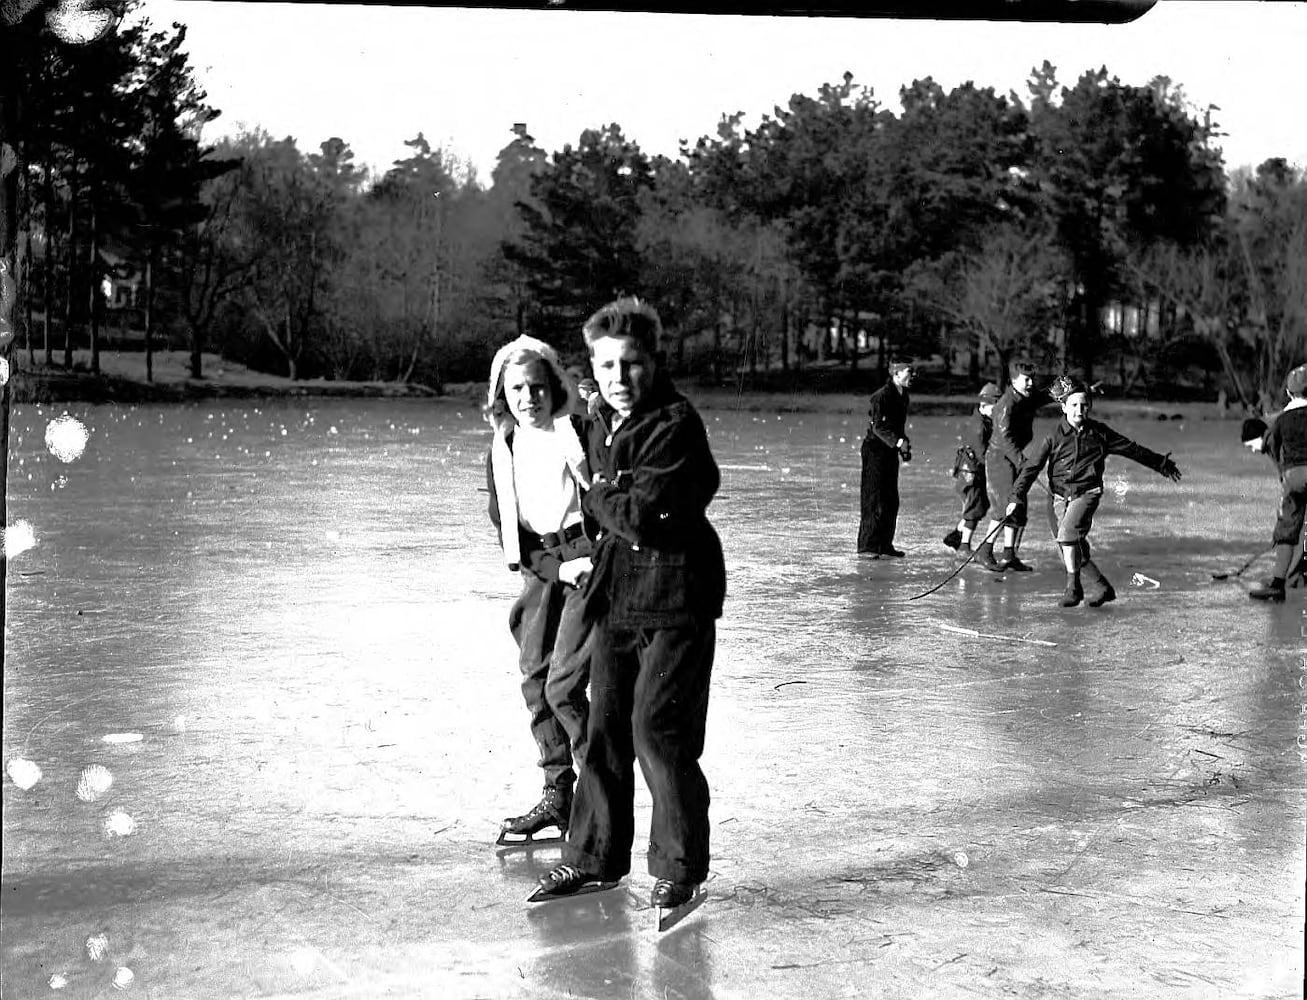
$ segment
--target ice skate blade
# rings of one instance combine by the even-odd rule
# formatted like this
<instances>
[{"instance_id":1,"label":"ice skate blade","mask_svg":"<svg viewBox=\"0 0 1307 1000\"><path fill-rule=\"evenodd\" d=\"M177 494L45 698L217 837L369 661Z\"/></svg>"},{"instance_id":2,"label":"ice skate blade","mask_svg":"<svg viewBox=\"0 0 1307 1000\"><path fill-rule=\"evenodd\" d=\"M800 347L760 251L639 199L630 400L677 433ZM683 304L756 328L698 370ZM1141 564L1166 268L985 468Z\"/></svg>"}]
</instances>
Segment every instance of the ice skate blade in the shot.
<instances>
[{"instance_id":1,"label":"ice skate blade","mask_svg":"<svg viewBox=\"0 0 1307 1000\"><path fill-rule=\"evenodd\" d=\"M619 884L616 880L610 881L605 880L587 882L575 890L565 893L550 893L539 886L525 899L529 903L543 903L575 899L582 896L613 889Z\"/></svg>"},{"instance_id":2,"label":"ice skate blade","mask_svg":"<svg viewBox=\"0 0 1307 1000\"><path fill-rule=\"evenodd\" d=\"M496 849L527 849L561 844L565 842L565 834L561 831L544 835L534 834L515 834L502 829L495 842Z\"/></svg>"},{"instance_id":3,"label":"ice skate blade","mask_svg":"<svg viewBox=\"0 0 1307 1000\"><path fill-rule=\"evenodd\" d=\"M660 933L670 930L681 922L703 904L707 897L706 889L699 885L692 897L684 903L678 906L669 908L655 907L656 921L656 929Z\"/></svg>"}]
</instances>

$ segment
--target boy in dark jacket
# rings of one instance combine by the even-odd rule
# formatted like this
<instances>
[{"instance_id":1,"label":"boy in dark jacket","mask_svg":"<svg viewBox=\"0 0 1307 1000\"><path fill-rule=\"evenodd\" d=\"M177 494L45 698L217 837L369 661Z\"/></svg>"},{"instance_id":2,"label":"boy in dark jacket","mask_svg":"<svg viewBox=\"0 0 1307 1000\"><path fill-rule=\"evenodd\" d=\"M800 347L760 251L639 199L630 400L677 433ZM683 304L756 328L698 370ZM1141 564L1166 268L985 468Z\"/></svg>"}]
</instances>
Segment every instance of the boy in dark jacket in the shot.
<instances>
[{"instance_id":1,"label":"boy in dark jacket","mask_svg":"<svg viewBox=\"0 0 1307 1000\"><path fill-rule=\"evenodd\" d=\"M900 502L898 482L901 462L911 461L911 448L906 432L910 388L916 372L909 361L895 361L889 366L890 380L871 395L869 403L869 426L861 448L860 518L856 552L861 556L877 559L883 557L904 557L904 552L893 545Z\"/></svg>"},{"instance_id":2,"label":"boy in dark jacket","mask_svg":"<svg viewBox=\"0 0 1307 1000\"><path fill-rule=\"evenodd\" d=\"M625 298L602 308L586 322L583 332L604 406L592 430L590 454L593 483L583 500L584 512L599 528L593 570L585 591L596 620L591 663L591 707L587 757L577 785L563 864L543 876L533 901L612 887L630 871L633 833L634 761L638 761L654 805L647 864L656 881L650 899L661 910L689 902L707 876L709 859L709 789L698 762L703 750L716 621L722 612L726 574L719 540L705 512L721 481L700 416L663 374L659 343L661 328L656 311L637 299Z\"/></svg>"},{"instance_id":3,"label":"boy in dark jacket","mask_svg":"<svg viewBox=\"0 0 1307 1000\"><path fill-rule=\"evenodd\" d=\"M989 509L985 468L985 460L992 434L992 414L1000 393L996 384L989 382L980 390L977 408L964 433L962 443L957 451L951 475L958 480L958 489L963 499L963 510L956 528L945 535L943 541L946 546L957 550L960 557L965 558L971 554L971 541L976 527Z\"/></svg>"},{"instance_id":4,"label":"boy in dark jacket","mask_svg":"<svg viewBox=\"0 0 1307 1000\"><path fill-rule=\"evenodd\" d=\"M1009 384L993 409L993 433L985 461L988 491L995 511L1006 502L1023 460L1024 451L1033 439L1033 422L1038 409L1054 400L1046 390L1034 387L1035 367L1029 360L1015 359L1009 365ZM1019 560L1018 551L1027 522L1027 504L1023 498L1003 525L1001 553L996 560L993 552L994 542L983 542L977 552L976 562L991 572L1028 572L1032 568ZM998 533L999 521L992 522L988 538Z\"/></svg>"},{"instance_id":5,"label":"boy in dark jacket","mask_svg":"<svg viewBox=\"0 0 1307 1000\"><path fill-rule=\"evenodd\" d=\"M1292 556L1302 535L1307 504L1307 364L1292 370L1285 381L1289 402L1261 437L1259 450L1270 456L1277 464L1281 481L1281 498L1276 522L1273 530L1274 566L1271 581L1248 592L1252 599L1280 602L1285 599L1286 581Z\"/></svg>"},{"instance_id":6,"label":"boy in dark jacket","mask_svg":"<svg viewBox=\"0 0 1307 1000\"><path fill-rule=\"evenodd\" d=\"M1026 458L1018 473L1006 507L1009 516L1023 501L1045 463L1058 524L1056 536L1067 572L1066 588L1060 603L1064 607L1075 607L1084 597L1082 575L1090 585L1087 604L1096 607L1115 599L1115 590L1091 559L1087 537L1103 491L1103 471L1108 454L1118 454L1149 467L1175 483L1182 475L1171 458L1149 450L1088 416L1092 405L1089 388L1075 377L1063 376L1054 382L1053 395L1061 404L1064 417Z\"/></svg>"}]
</instances>

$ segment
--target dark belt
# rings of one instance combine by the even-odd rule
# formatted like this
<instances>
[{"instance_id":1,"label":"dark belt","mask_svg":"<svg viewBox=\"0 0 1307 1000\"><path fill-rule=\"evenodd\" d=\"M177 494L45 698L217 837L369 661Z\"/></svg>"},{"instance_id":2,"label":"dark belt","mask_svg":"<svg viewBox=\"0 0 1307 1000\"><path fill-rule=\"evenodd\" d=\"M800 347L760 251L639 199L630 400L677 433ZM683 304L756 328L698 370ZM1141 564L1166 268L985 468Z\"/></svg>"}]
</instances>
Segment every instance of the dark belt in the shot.
<instances>
[{"instance_id":1,"label":"dark belt","mask_svg":"<svg viewBox=\"0 0 1307 1000\"><path fill-rule=\"evenodd\" d=\"M567 527L561 532L535 536L541 548L549 549L561 547L584 536L584 529L582 524L578 523Z\"/></svg>"}]
</instances>

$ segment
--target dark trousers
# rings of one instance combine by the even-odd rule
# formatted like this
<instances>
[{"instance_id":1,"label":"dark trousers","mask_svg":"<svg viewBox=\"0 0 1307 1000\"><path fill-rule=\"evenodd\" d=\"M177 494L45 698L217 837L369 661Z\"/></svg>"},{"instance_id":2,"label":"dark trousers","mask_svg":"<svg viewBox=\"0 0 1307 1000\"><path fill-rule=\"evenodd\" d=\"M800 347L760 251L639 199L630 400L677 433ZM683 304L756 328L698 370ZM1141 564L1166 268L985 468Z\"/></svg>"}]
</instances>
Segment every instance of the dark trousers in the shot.
<instances>
[{"instance_id":1,"label":"dark trousers","mask_svg":"<svg viewBox=\"0 0 1307 1000\"><path fill-rule=\"evenodd\" d=\"M590 873L613 879L629 874L634 833L634 761L638 760L653 803L647 867L652 876L695 885L706 880L709 860L709 789L699 764L704 744L709 685L715 646L715 622L673 628L615 629L601 624L595 636L591 666L591 704L588 749L573 803L566 853L567 860Z\"/></svg>"},{"instance_id":2,"label":"dark trousers","mask_svg":"<svg viewBox=\"0 0 1307 1000\"><path fill-rule=\"evenodd\" d=\"M861 512L857 543L857 552L884 552L892 548L900 502L898 486L899 474L899 454L869 434L862 444L861 497Z\"/></svg>"},{"instance_id":3,"label":"dark trousers","mask_svg":"<svg viewBox=\"0 0 1307 1000\"><path fill-rule=\"evenodd\" d=\"M557 581L547 581L523 571L523 590L509 614L509 628L519 648L519 666L522 674L521 689L530 717L530 726L547 786L571 787L575 780L574 764L584 764L588 709L586 691L589 672L589 627L585 621L582 591ZM577 553L559 551L565 559Z\"/></svg>"},{"instance_id":4,"label":"dark trousers","mask_svg":"<svg viewBox=\"0 0 1307 1000\"><path fill-rule=\"evenodd\" d=\"M1018 470L1005 456L990 451L987 455L985 468L988 493L991 507L996 513L996 517L1001 517L1007 506ZM1019 501L1008 523L1014 527L1026 527L1028 519L1028 505L1025 499Z\"/></svg>"}]
</instances>

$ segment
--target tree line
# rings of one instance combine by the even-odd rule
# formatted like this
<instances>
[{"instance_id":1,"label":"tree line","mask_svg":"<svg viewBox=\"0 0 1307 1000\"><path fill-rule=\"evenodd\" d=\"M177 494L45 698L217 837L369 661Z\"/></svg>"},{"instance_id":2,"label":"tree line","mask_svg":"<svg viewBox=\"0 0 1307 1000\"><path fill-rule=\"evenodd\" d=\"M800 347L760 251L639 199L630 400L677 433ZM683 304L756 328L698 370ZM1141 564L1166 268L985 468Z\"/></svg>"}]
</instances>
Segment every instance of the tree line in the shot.
<instances>
[{"instance_id":1,"label":"tree line","mask_svg":"<svg viewBox=\"0 0 1307 1000\"><path fill-rule=\"evenodd\" d=\"M723 115L715 134L684 145L677 157L649 156L615 124L583 131L576 142L547 154L518 123L487 181L455 154L415 135L408 156L375 173L357 165L347 140L332 136L311 151L257 129L205 145L201 131L220 115L194 80L181 24L160 30L139 18L93 46L73 47L35 31L17 57L25 102L14 145L19 155L18 349L33 363L72 365L74 348L87 348L95 371L102 343L140 338L147 378L157 346L186 344L196 378L207 350L286 376L448 383L482 378L492 351L508 337L529 331L575 355L584 316L619 293L647 296L663 313L674 365L710 378L773 378L817 365L882 369L891 354L940 357L966 368L971 381L1001 376L1014 353L1134 391L1220 390L1252 406L1307 354L1307 175L1279 158L1227 173L1213 110L1192 108L1180 86L1165 78L1130 86L1101 68L1063 85L1049 63L1033 70L1024 96L967 83L947 91L928 76L902 88L894 111L848 74L810 95L797 94L749 127L743 113ZM133 289L124 308L105 300L115 282Z\"/></svg>"}]
</instances>

